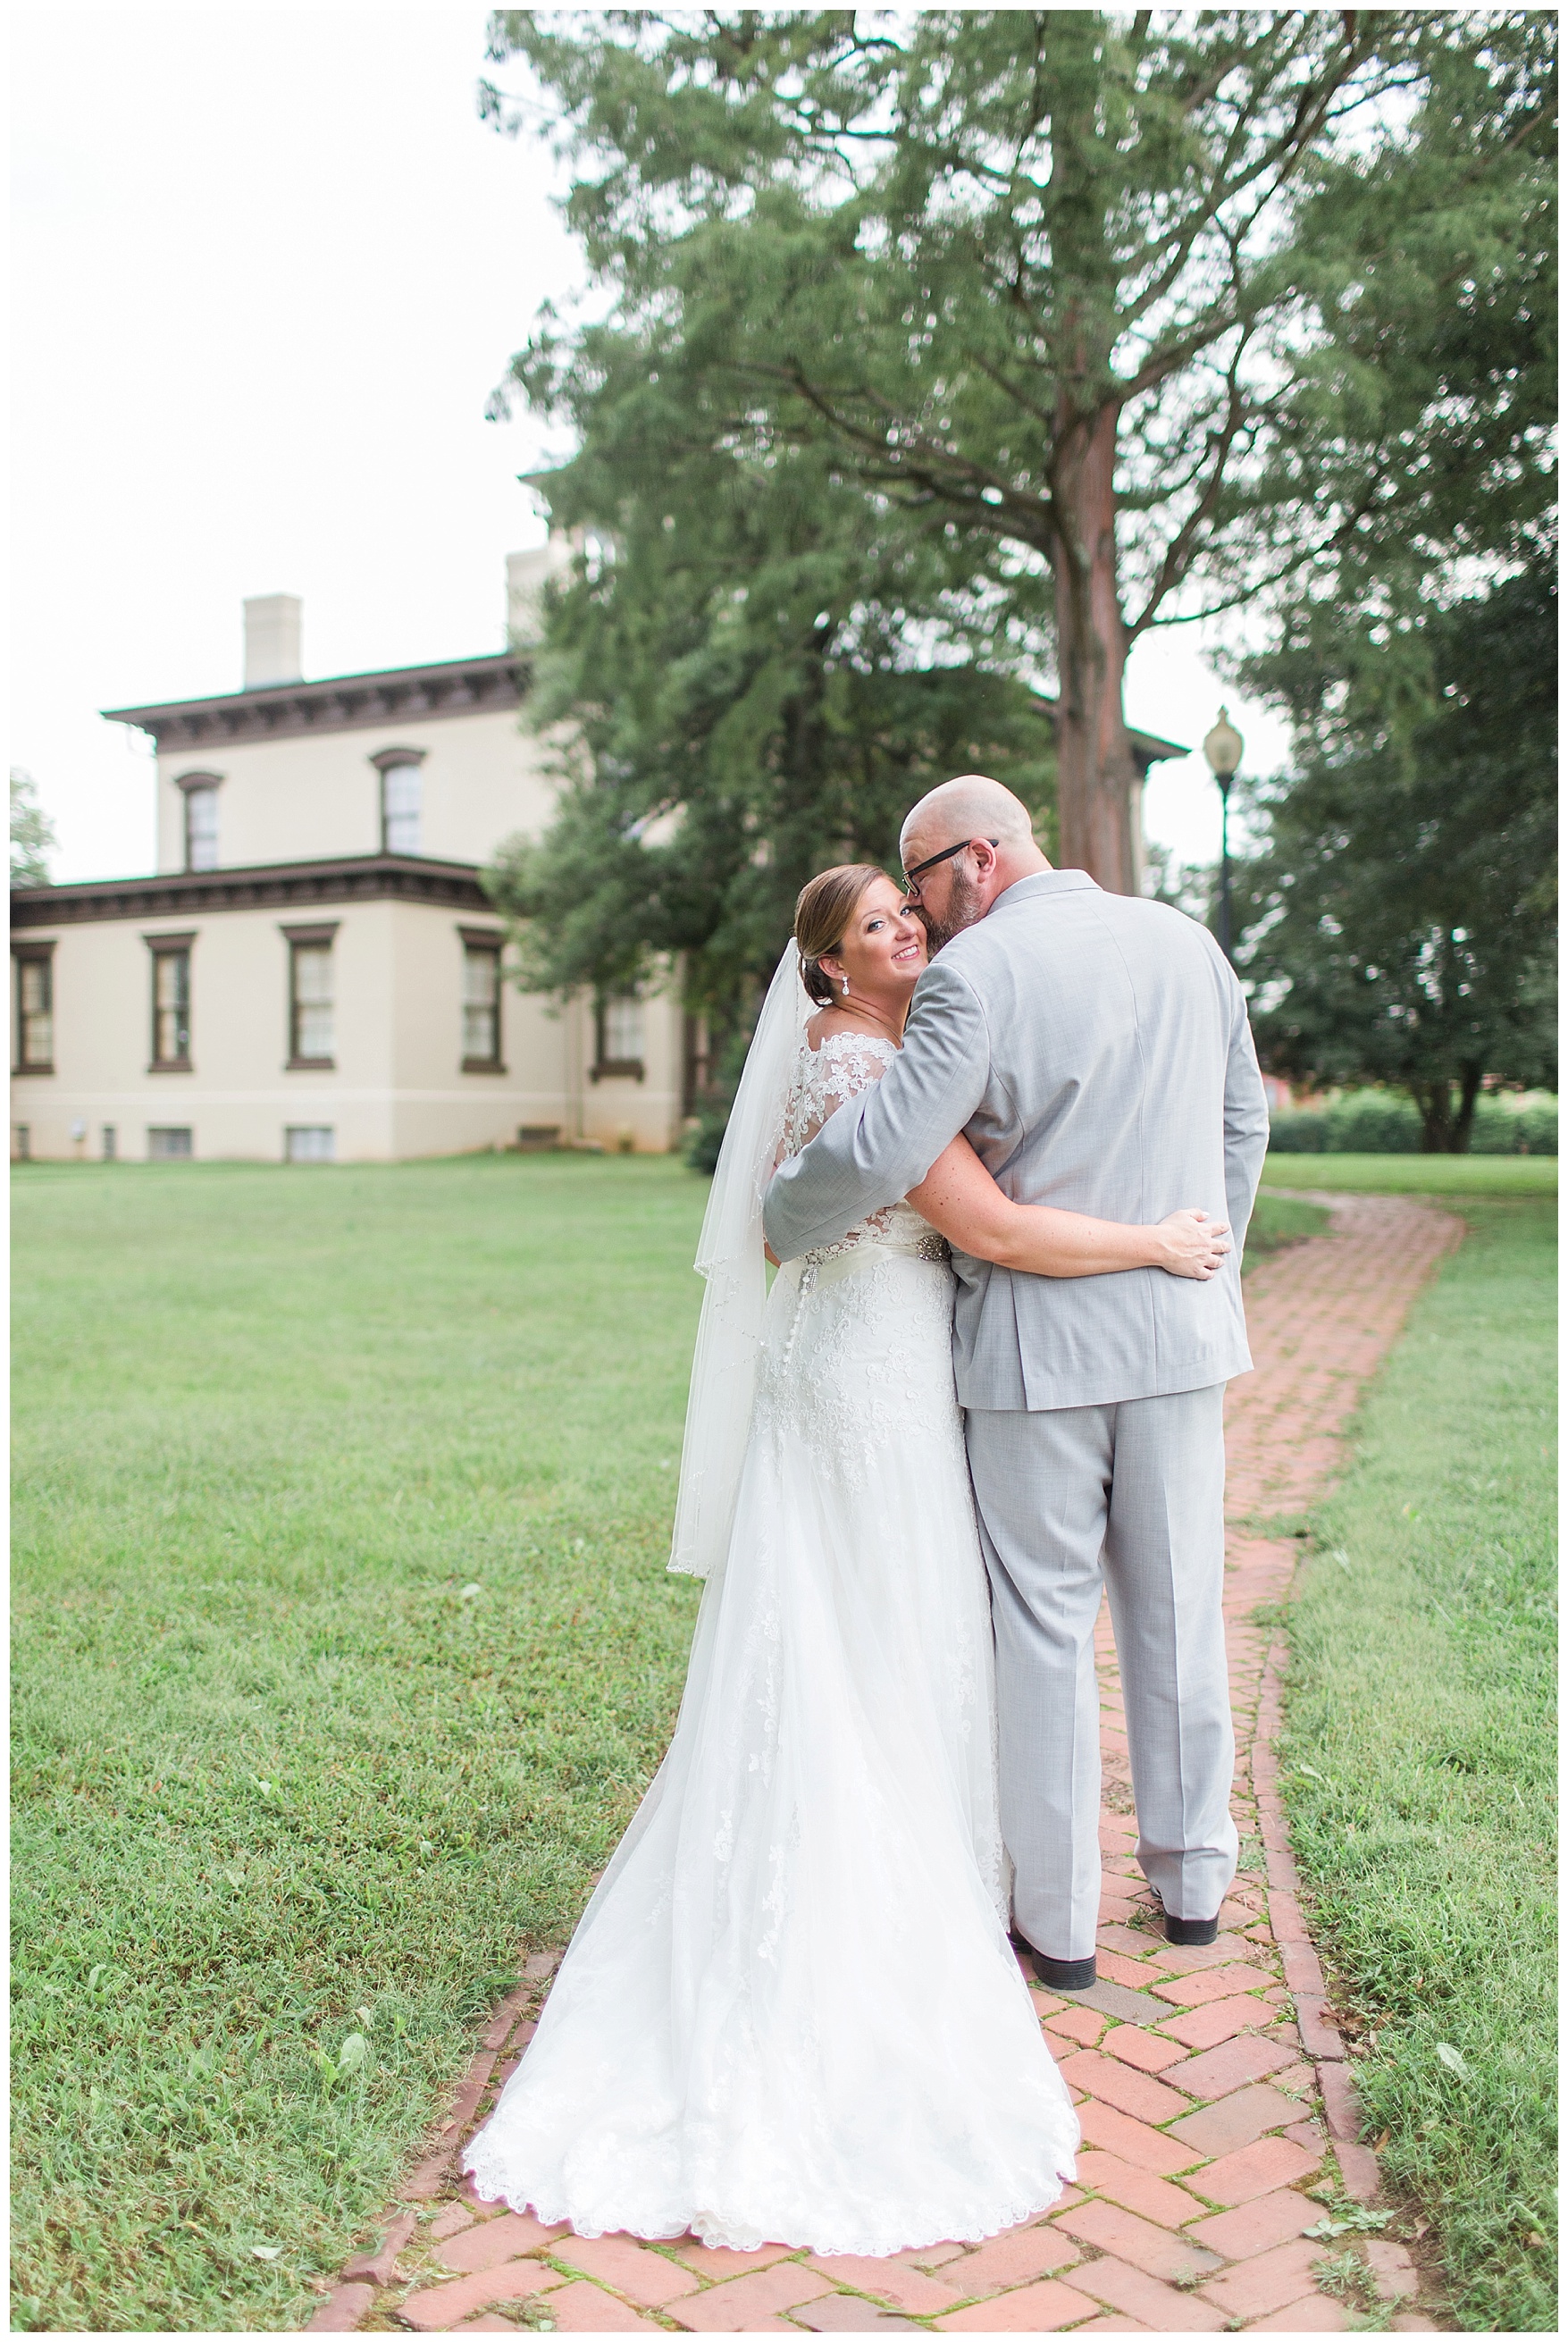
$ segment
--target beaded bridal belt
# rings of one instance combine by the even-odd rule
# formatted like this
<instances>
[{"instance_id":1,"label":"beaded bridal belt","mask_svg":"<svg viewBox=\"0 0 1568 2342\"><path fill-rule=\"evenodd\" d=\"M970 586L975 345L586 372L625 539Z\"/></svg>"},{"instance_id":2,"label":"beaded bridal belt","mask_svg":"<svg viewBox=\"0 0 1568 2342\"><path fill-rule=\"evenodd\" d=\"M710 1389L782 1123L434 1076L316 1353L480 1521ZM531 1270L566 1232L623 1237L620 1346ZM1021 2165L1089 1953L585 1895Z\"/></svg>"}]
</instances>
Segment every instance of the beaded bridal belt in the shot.
<instances>
[{"instance_id":1,"label":"beaded bridal belt","mask_svg":"<svg viewBox=\"0 0 1568 2342\"><path fill-rule=\"evenodd\" d=\"M778 1274L797 1282L801 1297L827 1287L866 1268L890 1259L917 1260L946 1266L952 1257L946 1240L934 1230L927 1229L907 1241L862 1237L847 1246L810 1253L784 1265Z\"/></svg>"}]
</instances>

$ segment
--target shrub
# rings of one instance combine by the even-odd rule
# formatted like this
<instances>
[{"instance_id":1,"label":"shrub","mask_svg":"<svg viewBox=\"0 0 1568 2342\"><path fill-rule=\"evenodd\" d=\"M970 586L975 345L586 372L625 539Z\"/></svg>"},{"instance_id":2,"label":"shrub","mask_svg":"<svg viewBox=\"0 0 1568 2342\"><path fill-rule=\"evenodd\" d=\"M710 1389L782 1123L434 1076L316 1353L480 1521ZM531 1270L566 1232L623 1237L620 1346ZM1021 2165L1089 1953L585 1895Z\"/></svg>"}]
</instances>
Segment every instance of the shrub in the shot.
<instances>
[{"instance_id":1,"label":"shrub","mask_svg":"<svg viewBox=\"0 0 1568 2342\"><path fill-rule=\"evenodd\" d=\"M1422 1122L1414 1103L1393 1091L1365 1090L1343 1095L1323 1108L1277 1114L1271 1125L1271 1148L1283 1153L1413 1154L1421 1151ZM1537 1101L1521 1108L1499 1097L1485 1097L1477 1102L1469 1150L1475 1155L1557 1155L1557 1116L1555 1101Z\"/></svg>"},{"instance_id":2,"label":"shrub","mask_svg":"<svg viewBox=\"0 0 1568 2342\"><path fill-rule=\"evenodd\" d=\"M726 1128L732 1101L727 1095L704 1101L688 1126L684 1146L684 1160L690 1168L710 1177L715 1171Z\"/></svg>"}]
</instances>

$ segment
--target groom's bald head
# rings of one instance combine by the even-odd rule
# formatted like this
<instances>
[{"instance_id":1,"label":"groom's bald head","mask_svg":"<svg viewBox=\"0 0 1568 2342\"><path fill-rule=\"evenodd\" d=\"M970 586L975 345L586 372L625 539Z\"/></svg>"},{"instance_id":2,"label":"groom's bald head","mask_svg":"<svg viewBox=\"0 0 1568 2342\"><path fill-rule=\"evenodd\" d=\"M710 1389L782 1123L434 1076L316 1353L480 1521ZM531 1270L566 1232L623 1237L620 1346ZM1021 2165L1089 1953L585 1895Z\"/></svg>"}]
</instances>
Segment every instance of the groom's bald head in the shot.
<instances>
[{"instance_id":1,"label":"groom's bald head","mask_svg":"<svg viewBox=\"0 0 1568 2342\"><path fill-rule=\"evenodd\" d=\"M943 783L922 797L906 816L900 835L906 867L943 846L964 837L983 836L1013 846L1030 843L1033 836L1030 814L1019 798L995 780L983 775L965 775Z\"/></svg>"},{"instance_id":2,"label":"groom's bald head","mask_svg":"<svg viewBox=\"0 0 1568 2342\"><path fill-rule=\"evenodd\" d=\"M965 775L944 783L925 795L904 819L900 840L903 866L911 876L911 903L925 925L932 952L940 951L954 936L984 916L999 896L1021 878L1051 867L1034 840L1028 809L1013 793L987 776Z\"/></svg>"}]
</instances>

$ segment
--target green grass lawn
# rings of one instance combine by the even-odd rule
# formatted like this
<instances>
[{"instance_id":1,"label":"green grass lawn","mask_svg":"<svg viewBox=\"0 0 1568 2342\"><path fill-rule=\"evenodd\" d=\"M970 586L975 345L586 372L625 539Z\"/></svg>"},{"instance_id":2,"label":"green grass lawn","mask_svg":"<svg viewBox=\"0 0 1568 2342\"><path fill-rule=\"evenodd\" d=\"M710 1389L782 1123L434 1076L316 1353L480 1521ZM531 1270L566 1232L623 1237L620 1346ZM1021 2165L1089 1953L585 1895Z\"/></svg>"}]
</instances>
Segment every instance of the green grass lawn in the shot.
<instances>
[{"instance_id":1,"label":"green grass lawn","mask_svg":"<svg viewBox=\"0 0 1568 2342\"><path fill-rule=\"evenodd\" d=\"M1270 1153L1262 1176L1265 1187L1420 1194L1456 1196L1557 1195L1558 1158L1548 1156L1424 1156Z\"/></svg>"},{"instance_id":2,"label":"green grass lawn","mask_svg":"<svg viewBox=\"0 0 1568 2342\"><path fill-rule=\"evenodd\" d=\"M1407 1334L1367 1396L1353 1470L1315 1519L1315 1545L1292 1609L1284 1773L1294 1841L1339 2006L1347 2011L1370 2137L1387 2135L1383 2168L1396 2189L1434 2224L1461 2330L1555 2331L1555 1930L1554 1204L1548 1198L1464 1198L1469 1237L1415 1307ZM1553 1160L1498 1158L1506 1171L1556 1173Z\"/></svg>"},{"instance_id":3,"label":"green grass lawn","mask_svg":"<svg viewBox=\"0 0 1568 2342\"><path fill-rule=\"evenodd\" d=\"M666 1741L678 1697L698 1589L663 1570L699 1285L689 1266L706 1186L671 1160L539 1156L358 1169L36 1166L15 1176L15 2269L20 2326L59 2330L289 2330L375 2215L524 1948L562 1940ZM1298 1822L1337 1957L1383 2027L1365 2087L1397 2171L1442 2213L1475 2300L1536 2303L1534 2230L1542 2075L1522 2017L1534 1987L1546 1774L1537 1772L1539 1644L1549 1630L1535 1583L1541 1398L1521 1346L1540 1318L1531 1254L1545 1206L1474 1206L1480 1234L1431 1298L1373 1401L1367 1461L1337 1506L1365 1503L1367 1528L1331 1526L1360 1578L1317 1561L1298 1616L1293 1754L1337 1786L1298 1777ZM1316 1208L1265 1197L1250 1255L1321 1226ZM1410 1889L1389 1897L1393 1858L1363 1878L1355 1796L1376 1814ZM1476 2083L1433 2067L1435 2037L1456 2045ZM368 2045L359 2068L336 2071L352 2033ZM1419 1379L1435 1341L1441 1405Z\"/></svg>"},{"instance_id":4,"label":"green grass lawn","mask_svg":"<svg viewBox=\"0 0 1568 2342\"><path fill-rule=\"evenodd\" d=\"M674 1160L544 1156L357 1169L43 1166L15 1176L14 2275L22 2327L100 2330L292 2329L310 2316L309 2275L333 2271L382 2204L524 1948L562 1940L669 1736L698 1590L664 1569L699 1283L689 1267L706 1186ZM364 2067L335 2081L338 2049L356 2031L369 2045Z\"/></svg>"},{"instance_id":5,"label":"green grass lawn","mask_svg":"<svg viewBox=\"0 0 1568 2342\"><path fill-rule=\"evenodd\" d=\"M1328 1228L1331 1215L1324 1207L1291 1197L1276 1196L1260 1188L1247 1231L1243 1261L1243 1275L1266 1258Z\"/></svg>"}]
</instances>

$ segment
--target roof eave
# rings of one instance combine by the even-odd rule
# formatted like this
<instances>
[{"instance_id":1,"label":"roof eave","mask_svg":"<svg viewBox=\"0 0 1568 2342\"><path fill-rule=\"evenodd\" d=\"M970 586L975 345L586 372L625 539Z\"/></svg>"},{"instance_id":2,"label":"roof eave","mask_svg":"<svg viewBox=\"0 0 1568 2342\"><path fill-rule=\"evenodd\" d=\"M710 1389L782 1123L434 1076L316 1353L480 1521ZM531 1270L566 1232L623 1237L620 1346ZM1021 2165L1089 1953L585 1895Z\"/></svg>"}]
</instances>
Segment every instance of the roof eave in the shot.
<instances>
[{"instance_id":1,"label":"roof eave","mask_svg":"<svg viewBox=\"0 0 1568 2342\"><path fill-rule=\"evenodd\" d=\"M11 890L11 924L14 930L115 918L137 920L192 913L278 907L299 904L392 899L494 911L480 882L480 865L385 855L370 855L222 868L214 871L145 874L128 877Z\"/></svg>"},{"instance_id":2,"label":"roof eave","mask_svg":"<svg viewBox=\"0 0 1568 2342\"><path fill-rule=\"evenodd\" d=\"M526 656L514 649L469 658L274 685L200 698L101 710L104 718L152 732L162 748L166 736L172 746L193 748L306 733L376 728L389 722L448 716L518 704L532 676Z\"/></svg>"}]
</instances>

